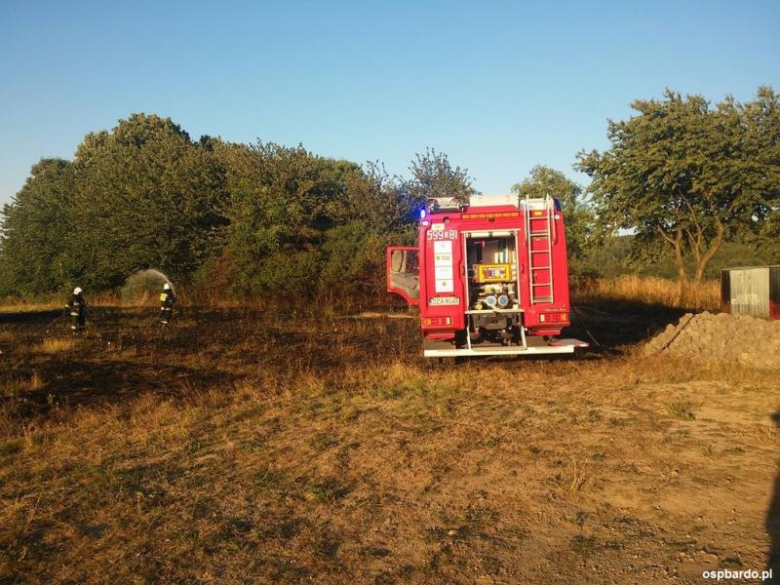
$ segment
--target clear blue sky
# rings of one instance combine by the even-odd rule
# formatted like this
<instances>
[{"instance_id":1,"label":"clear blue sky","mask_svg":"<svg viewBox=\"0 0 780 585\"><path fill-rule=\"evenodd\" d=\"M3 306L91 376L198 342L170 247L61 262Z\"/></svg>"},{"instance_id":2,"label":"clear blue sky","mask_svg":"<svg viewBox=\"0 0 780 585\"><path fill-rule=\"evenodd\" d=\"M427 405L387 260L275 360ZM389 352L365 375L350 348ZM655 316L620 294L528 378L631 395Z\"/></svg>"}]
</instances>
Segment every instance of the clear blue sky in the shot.
<instances>
[{"instance_id":1,"label":"clear blue sky","mask_svg":"<svg viewBox=\"0 0 780 585\"><path fill-rule=\"evenodd\" d=\"M449 154L452 162L468 168L480 191L503 194L535 164L549 164L584 182L571 168L578 150L606 147L606 120L628 117L631 99L659 97L667 86L683 93L700 93L717 102L727 94L748 101L760 84L780 87L780 7L779 1L709 2L427 2L423 1L287 2L33 2L5 0L0 8L0 204L21 188L31 165L41 157L70 157L86 132L113 127L117 120L137 111L170 116L195 138L206 133L234 141L253 142L258 138L290 145L301 143L318 154L357 161L382 160L391 172L405 174L413 155L429 145Z\"/></svg>"}]
</instances>

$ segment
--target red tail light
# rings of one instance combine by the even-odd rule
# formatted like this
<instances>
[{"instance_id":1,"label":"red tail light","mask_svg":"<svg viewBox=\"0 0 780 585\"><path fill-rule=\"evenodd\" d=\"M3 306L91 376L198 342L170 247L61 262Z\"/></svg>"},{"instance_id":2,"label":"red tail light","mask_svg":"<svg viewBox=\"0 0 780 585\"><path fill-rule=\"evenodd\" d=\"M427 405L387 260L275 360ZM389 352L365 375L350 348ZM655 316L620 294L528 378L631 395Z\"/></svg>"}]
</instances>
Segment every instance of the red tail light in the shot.
<instances>
[{"instance_id":1,"label":"red tail light","mask_svg":"<svg viewBox=\"0 0 780 585\"><path fill-rule=\"evenodd\" d=\"M569 313L546 313L539 315L539 322L544 323L550 323L569 322Z\"/></svg>"},{"instance_id":2,"label":"red tail light","mask_svg":"<svg viewBox=\"0 0 780 585\"><path fill-rule=\"evenodd\" d=\"M452 320L451 317L427 317L422 319L423 326L448 326L452 324Z\"/></svg>"}]
</instances>

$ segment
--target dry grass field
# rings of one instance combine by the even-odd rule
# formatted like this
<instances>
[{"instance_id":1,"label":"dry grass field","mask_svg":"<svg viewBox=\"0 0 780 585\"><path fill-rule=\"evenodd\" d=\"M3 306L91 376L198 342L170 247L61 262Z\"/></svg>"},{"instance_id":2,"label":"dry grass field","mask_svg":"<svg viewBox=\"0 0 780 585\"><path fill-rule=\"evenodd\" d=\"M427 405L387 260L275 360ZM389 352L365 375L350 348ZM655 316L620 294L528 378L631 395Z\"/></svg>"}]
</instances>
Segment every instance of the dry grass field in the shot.
<instances>
[{"instance_id":1,"label":"dry grass field","mask_svg":"<svg viewBox=\"0 0 780 585\"><path fill-rule=\"evenodd\" d=\"M679 293L679 283L667 279L656 277L645 277L634 275L624 275L619 277L598 279L580 283L579 289L575 291L575 296L582 302L628 301L634 303L701 310L720 310L720 283L716 280L704 281L700 283L693 282L688 284L682 299L678 299Z\"/></svg>"},{"instance_id":2,"label":"dry grass field","mask_svg":"<svg viewBox=\"0 0 780 585\"><path fill-rule=\"evenodd\" d=\"M681 362L665 356L640 357L641 341L677 317L681 311L625 302L581 308L579 335L600 341L594 350L572 359L485 360L440 366L421 359L417 321L403 318L344 318L294 313L269 315L255 309L184 309L169 330L159 330L153 310L94 308L85 335L71 341L62 320L47 326L57 313L0 315L0 583L399 583L700 582L704 569L765 569L771 546L778 547L778 465L780 437L772 418L780 408L777 373L724 364Z\"/></svg>"}]
</instances>

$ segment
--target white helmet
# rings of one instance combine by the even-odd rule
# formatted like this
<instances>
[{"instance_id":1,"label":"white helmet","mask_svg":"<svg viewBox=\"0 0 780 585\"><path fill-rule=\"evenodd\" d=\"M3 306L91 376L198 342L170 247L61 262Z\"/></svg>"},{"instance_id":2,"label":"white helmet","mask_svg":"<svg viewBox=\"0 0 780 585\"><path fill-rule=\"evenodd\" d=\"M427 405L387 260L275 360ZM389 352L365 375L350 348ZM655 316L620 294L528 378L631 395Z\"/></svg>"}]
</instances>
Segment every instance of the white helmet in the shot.
<instances>
[{"instance_id":1,"label":"white helmet","mask_svg":"<svg viewBox=\"0 0 780 585\"><path fill-rule=\"evenodd\" d=\"M77 286L77 287L74 288L73 293L77 295L82 293L82 288Z\"/></svg>"},{"instance_id":2,"label":"white helmet","mask_svg":"<svg viewBox=\"0 0 780 585\"><path fill-rule=\"evenodd\" d=\"M171 288L170 284L166 282L163 287L163 290L170 290Z\"/></svg>"}]
</instances>

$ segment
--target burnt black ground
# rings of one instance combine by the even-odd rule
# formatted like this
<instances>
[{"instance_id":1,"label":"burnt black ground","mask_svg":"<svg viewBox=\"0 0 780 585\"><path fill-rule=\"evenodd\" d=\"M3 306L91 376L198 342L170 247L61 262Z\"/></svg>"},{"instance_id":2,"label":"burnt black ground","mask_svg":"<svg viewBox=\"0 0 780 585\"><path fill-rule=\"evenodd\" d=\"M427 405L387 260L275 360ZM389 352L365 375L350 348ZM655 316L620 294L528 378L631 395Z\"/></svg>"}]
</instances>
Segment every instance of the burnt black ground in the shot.
<instances>
[{"instance_id":1,"label":"burnt black ground","mask_svg":"<svg viewBox=\"0 0 780 585\"><path fill-rule=\"evenodd\" d=\"M20 389L1 398L5 403L12 402L17 414L27 417L47 412L52 405L75 407L100 403L119 403L147 392L177 397L220 386L228 388L245 377L271 372L282 377L295 375L296 371L327 372L348 363L393 361L401 358L411 363L423 363L417 319L345 319L341 316L299 311L270 312L255 308L223 309L185 308L177 312L172 325L166 328L159 326L154 308L139 309L100 307L90 308L87 330L76 339L73 349L47 354L40 346L45 339L70 338L69 323L60 310L0 314L0 364L0 386ZM654 306L624 304L576 306L573 312L574 324L562 336L579 338L592 344L589 350L578 352L578 358L606 359L622 354L627 348L653 335L667 324L676 321L684 311ZM37 389L24 388L35 375L42 382ZM496 358L508 364L525 358Z\"/></svg>"}]
</instances>

